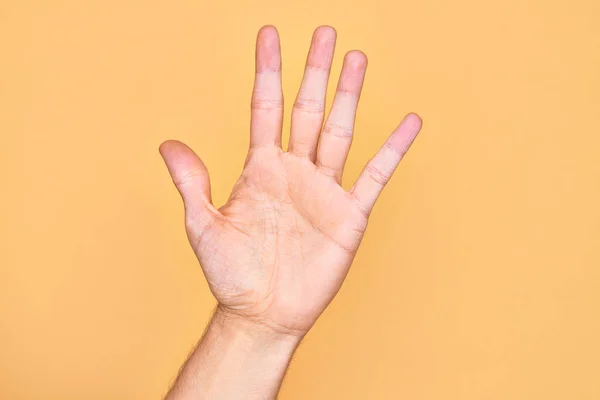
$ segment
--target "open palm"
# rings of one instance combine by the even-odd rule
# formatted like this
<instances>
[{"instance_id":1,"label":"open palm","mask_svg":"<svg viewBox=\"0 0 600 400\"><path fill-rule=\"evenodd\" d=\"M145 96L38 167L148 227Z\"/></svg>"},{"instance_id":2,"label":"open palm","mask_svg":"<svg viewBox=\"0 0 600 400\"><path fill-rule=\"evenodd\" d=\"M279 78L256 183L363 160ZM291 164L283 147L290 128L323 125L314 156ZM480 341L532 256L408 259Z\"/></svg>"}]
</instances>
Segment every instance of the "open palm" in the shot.
<instances>
[{"instance_id":1,"label":"open palm","mask_svg":"<svg viewBox=\"0 0 600 400\"><path fill-rule=\"evenodd\" d=\"M326 89L337 35L331 27L320 27L314 33L302 84L293 108L289 150L283 151L281 145L283 107L279 37L275 28L268 26L261 29L257 39L255 84L252 99L250 148L243 171L227 203L218 210L212 205L208 171L196 154L181 142L169 141L162 144L160 150L175 183L184 200L188 237L220 307L233 315L246 318L285 333L305 333L337 293L346 275L366 229L368 216L378 196L420 129L422 120L415 114L408 114L376 155L371 159L349 192L340 187L342 173L352 139L354 120L367 63L365 55L358 51L347 52L331 111L324 124Z\"/></svg>"}]
</instances>

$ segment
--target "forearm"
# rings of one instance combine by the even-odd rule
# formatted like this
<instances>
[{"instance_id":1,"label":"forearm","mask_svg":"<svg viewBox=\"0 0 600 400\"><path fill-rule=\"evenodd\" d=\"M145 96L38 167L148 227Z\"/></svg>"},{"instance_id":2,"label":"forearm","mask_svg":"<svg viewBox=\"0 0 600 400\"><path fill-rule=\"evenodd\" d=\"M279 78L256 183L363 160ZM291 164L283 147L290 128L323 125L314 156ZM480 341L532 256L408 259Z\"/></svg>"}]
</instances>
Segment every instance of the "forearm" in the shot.
<instances>
[{"instance_id":1,"label":"forearm","mask_svg":"<svg viewBox=\"0 0 600 400\"><path fill-rule=\"evenodd\" d=\"M297 336L280 334L264 326L231 315L218 308L215 313L203 337L185 365L175 384L167 396L165 400L204 399L234 400L241 399L275 399L291 358L301 339Z\"/></svg>"}]
</instances>

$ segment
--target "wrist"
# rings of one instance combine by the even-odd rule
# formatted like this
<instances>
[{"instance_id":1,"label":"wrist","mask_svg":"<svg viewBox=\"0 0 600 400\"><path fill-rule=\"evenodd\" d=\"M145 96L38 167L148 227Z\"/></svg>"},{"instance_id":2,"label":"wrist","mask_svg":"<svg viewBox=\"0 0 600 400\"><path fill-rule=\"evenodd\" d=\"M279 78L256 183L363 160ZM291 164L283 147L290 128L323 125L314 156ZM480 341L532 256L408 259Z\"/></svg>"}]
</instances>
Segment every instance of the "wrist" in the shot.
<instances>
[{"instance_id":1,"label":"wrist","mask_svg":"<svg viewBox=\"0 0 600 400\"><path fill-rule=\"evenodd\" d=\"M190 357L179 378L183 383L176 384L167 399L193 398L204 399L236 399L241 398L249 400L271 398L275 398L289 363L302 338L297 335L292 335L275 330L270 327L235 314L228 310L218 306L198 346ZM183 396L188 393L189 397Z\"/></svg>"},{"instance_id":2,"label":"wrist","mask_svg":"<svg viewBox=\"0 0 600 400\"><path fill-rule=\"evenodd\" d=\"M216 325L218 329L226 331L232 334L242 336L248 339L264 345L275 344L279 343L283 345L285 344L297 347L307 332L294 331L280 327L280 326L253 318L240 315L218 304L215 311L210 325Z\"/></svg>"}]
</instances>

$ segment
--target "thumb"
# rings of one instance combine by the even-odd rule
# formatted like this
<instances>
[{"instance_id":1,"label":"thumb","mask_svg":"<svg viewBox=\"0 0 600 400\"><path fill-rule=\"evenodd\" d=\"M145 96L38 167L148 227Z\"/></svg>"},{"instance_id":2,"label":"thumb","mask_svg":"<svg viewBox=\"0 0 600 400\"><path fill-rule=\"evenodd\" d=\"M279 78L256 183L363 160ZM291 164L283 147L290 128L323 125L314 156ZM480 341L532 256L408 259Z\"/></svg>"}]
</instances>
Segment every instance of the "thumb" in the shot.
<instances>
[{"instance_id":1,"label":"thumb","mask_svg":"<svg viewBox=\"0 0 600 400\"><path fill-rule=\"evenodd\" d=\"M199 230L198 234L202 232L207 225L211 222L214 216L210 190L210 184L208 171L206 167L199 157L189 147L183 143L175 140L168 140L160 145L159 151L166 165L174 183L183 200L185 209L186 219L194 230Z\"/></svg>"}]
</instances>

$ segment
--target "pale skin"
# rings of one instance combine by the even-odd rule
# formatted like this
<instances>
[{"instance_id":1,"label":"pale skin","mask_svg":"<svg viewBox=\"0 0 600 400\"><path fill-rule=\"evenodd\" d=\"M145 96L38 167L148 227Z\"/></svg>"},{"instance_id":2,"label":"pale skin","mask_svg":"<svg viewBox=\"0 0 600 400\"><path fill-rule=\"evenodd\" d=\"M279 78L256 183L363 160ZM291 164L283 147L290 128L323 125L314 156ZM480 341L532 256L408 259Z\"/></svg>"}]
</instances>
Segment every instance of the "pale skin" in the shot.
<instances>
[{"instance_id":1,"label":"pale skin","mask_svg":"<svg viewBox=\"0 0 600 400\"><path fill-rule=\"evenodd\" d=\"M414 113L407 114L381 148L367 164L349 191L340 185L353 134L355 115L367 65L367 57L360 50L346 53L331 111L325 119L326 90L335 45L336 31L324 25L314 31L301 87L293 105L290 138L287 151L281 147L283 110L279 35L273 26L265 26L258 32L256 48L256 72L251 104L250 145L244 168L226 204L218 209L212 204L208 171L198 156L183 143L172 140L162 143L160 152L184 202L186 232L218 305L204 336L182 369L166 399L276 399L286 369L297 346L340 289L358 249L376 200L421 128L421 119Z\"/></svg>"}]
</instances>

